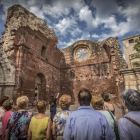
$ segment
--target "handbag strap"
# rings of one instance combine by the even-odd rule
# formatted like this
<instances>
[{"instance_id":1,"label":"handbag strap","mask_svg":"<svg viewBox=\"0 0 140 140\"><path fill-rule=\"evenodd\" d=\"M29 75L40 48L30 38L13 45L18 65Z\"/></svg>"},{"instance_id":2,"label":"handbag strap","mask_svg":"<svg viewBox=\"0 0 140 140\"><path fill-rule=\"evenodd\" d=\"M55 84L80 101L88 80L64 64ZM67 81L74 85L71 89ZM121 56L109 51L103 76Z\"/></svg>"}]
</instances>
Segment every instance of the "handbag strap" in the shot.
<instances>
[{"instance_id":1,"label":"handbag strap","mask_svg":"<svg viewBox=\"0 0 140 140\"><path fill-rule=\"evenodd\" d=\"M22 116L23 115L28 111L22 111L22 112L15 121L14 123L13 121L13 126L12 124L11 128L14 127L14 126Z\"/></svg>"},{"instance_id":2,"label":"handbag strap","mask_svg":"<svg viewBox=\"0 0 140 140\"><path fill-rule=\"evenodd\" d=\"M116 122L114 118L112 113L108 110L107 110L110 114L114 121L114 125L116 125Z\"/></svg>"},{"instance_id":3,"label":"handbag strap","mask_svg":"<svg viewBox=\"0 0 140 140\"><path fill-rule=\"evenodd\" d=\"M136 125L140 128L140 124L138 123L134 120L130 118L125 116L124 118L128 119L130 121Z\"/></svg>"}]
</instances>

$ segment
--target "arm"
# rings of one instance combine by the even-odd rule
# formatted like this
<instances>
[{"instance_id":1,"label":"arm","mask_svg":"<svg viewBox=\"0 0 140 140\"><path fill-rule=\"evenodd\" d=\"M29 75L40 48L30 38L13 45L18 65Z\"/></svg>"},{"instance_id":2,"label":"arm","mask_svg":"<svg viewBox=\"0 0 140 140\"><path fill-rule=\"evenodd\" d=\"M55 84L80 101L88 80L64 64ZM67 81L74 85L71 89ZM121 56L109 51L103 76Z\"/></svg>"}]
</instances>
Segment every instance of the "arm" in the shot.
<instances>
[{"instance_id":1,"label":"arm","mask_svg":"<svg viewBox=\"0 0 140 140\"><path fill-rule=\"evenodd\" d=\"M46 133L46 140L50 140L51 138L51 119L48 120L48 125Z\"/></svg>"},{"instance_id":2,"label":"arm","mask_svg":"<svg viewBox=\"0 0 140 140\"><path fill-rule=\"evenodd\" d=\"M50 109L50 103L49 105L49 111Z\"/></svg>"},{"instance_id":3,"label":"arm","mask_svg":"<svg viewBox=\"0 0 140 140\"><path fill-rule=\"evenodd\" d=\"M59 92L56 97L56 100L59 96Z\"/></svg>"},{"instance_id":4,"label":"arm","mask_svg":"<svg viewBox=\"0 0 140 140\"><path fill-rule=\"evenodd\" d=\"M131 135L129 131L128 132L126 125L127 127L127 122L125 122L124 118L121 118L118 122L118 129L120 140L131 140Z\"/></svg>"},{"instance_id":5,"label":"arm","mask_svg":"<svg viewBox=\"0 0 140 140\"><path fill-rule=\"evenodd\" d=\"M30 125L29 127L28 132L27 140L31 140L32 136L32 133L30 129Z\"/></svg>"},{"instance_id":6,"label":"arm","mask_svg":"<svg viewBox=\"0 0 140 140\"><path fill-rule=\"evenodd\" d=\"M56 124L57 123L53 122L52 131L53 140L56 140Z\"/></svg>"},{"instance_id":7,"label":"arm","mask_svg":"<svg viewBox=\"0 0 140 140\"><path fill-rule=\"evenodd\" d=\"M71 118L69 116L67 119L65 128L63 134L63 140L72 140L74 139L70 136L72 136L71 132L72 134L71 125L70 127L70 122Z\"/></svg>"},{"instance_id":8,"label":"arm","mask_svg":"<svg viewBox=\"0 0 140 140\"><path fill-rule=\"evenodd\" d=\"M106 117L104 116L102 116L103 124L102 128L105 129L102 131L106 134L104 134L105 140L113 140L115 137L115 135L107 120L106 121Z\"/></svg>"}]
</instances>

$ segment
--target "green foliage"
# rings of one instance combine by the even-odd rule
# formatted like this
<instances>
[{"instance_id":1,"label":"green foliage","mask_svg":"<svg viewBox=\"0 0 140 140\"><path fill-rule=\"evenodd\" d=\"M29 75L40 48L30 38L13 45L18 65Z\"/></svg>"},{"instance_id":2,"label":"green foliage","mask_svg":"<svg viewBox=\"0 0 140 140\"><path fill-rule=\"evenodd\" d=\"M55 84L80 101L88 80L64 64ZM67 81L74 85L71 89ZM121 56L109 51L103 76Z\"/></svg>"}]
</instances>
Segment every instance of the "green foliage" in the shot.
<instances>
[{"instance_id":1,"label":"green foliage","mask_svg":"<svg viewBox=\"0 0 140 140\"><path fill-rule=\"evenodd\" d=\"M135 54L135 58L140 58L140 54Z\"/></svg>"},{"instance_id":2,"label":"green foliage","mask_svg":"<svg viewBox=\"0 0 140 140\"><path fill-rule=\"evenodd\" d=\"M135 43L134 50L136 50L138 52L140 52L140 43L139 41L136 45Z\"/></svg>"},{"instance_id":3,"label":"green foliage","mask_svg":"<svg viewBox=\"0 0 140 140\"><path fill-rule=\"evenodd\" d=\"M133 65L137 67L140 67L140 62L136 61L137 62L133 62Z\"/></svg>"},{"instance_id":4,"label":"green foliage","mask_svg":"<svg viewBox=\"0 0 140 140\"><path fill-rule=\"evenodd\" d=\"M135 43L134 50L135 50L139 53L140 53L140 43L139 41L136 45ZM135 62L133 62L133 66L140 67L140 60L139 62L137 61ZM136 54L135 55L136 58L140 58L140 54ZM135 41L136 43L136 40Z\"/></svg>"},{"instance_id":5,"label":"green foliage","mask_svg":"<svg viewBox=\"0 0 140 140\"><path fill-rule=\"evenodd\" d=\"M139 38L136 38L135 41L137 44L139 42Z\"/></svg>"}]
</instances>

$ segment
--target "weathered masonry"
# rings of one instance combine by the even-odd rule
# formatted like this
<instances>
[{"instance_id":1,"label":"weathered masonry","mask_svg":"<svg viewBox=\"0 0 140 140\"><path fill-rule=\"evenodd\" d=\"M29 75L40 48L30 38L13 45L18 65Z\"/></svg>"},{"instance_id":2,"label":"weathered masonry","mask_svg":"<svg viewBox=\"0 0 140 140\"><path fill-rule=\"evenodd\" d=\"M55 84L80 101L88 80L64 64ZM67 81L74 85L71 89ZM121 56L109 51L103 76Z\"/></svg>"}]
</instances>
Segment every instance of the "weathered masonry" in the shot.
<instances>
[{"instance_id":1,"label":"weathered masonry","mask_svg":"<svg viewBox=\"0 0 140 140\"><path fill-rule=\"evenodd\" d=\"M138 67L133 63L137 61L139 62L140 60L140 58L139 58L135 56L139 53L133 48L136 43L140 42L140 34L126 38L122 39L123 47L125 55L127 65L128 63L128 69L124 69L120 71L122 74L124 78L124 81L125 89L134 89L139 91L140 93L140 67Z\"/></svg>"},{"instance_id":2,"label":"weathered masonry","mask_svg":"<svg viewBox=\"0 0 140 140\"><path fill-rule=\"evenodd\" d=\"M36 17L35 15L19 5L14 5L8 9L7 20L5 26L5 30L2 34L2 38L0 41L0 94L9 96L15 100L19 96L23 95L27 95L32 103L35 97L35 91L37 91L37 100L44 100L48 102L50 95L58 92L62 95L63 94L70 94L72 98L72 103L77 103L77 97L78 91L82 88L86 88L90 90L92 94L100 94L103 92L108 92L113 101L118 102L118 98L122 90L124 89L123 78L120 74L119 70L127 68L127 65L123 58L119 42L117 37L114 38L112 37L100 42L96 41L82 40L78 41L64 49L60 51L57 47L58 41L53 29L48 28L45 21Z\"/></svg>"}]
</instances>

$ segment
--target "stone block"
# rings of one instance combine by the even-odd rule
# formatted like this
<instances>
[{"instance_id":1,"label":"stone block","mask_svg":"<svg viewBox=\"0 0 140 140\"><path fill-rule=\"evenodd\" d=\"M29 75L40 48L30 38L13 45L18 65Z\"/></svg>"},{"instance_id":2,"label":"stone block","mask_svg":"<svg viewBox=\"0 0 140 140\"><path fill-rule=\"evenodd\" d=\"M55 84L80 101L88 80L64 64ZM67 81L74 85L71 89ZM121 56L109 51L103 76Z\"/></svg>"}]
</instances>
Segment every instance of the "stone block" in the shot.
<instances>
[{"instance_id":1,"label":"stone block","mask_svg":"<svg viewBox=\"0 0 140 140\"><path fill-rule=\"evenodd\" d=\"M129 81L129 85L132 86L136 86L137 85L136 81Z\"/></svg>"},{"instance_id":2,"label":"stone block","mask_svg":"<svg viewBox=\"0 0 140 140\"><path fill-rule=\"evenodd\" d=\"M137 90L137 86L129 86L130 88L128 89L133 89Z\"/></svg>"}]
</instances>

